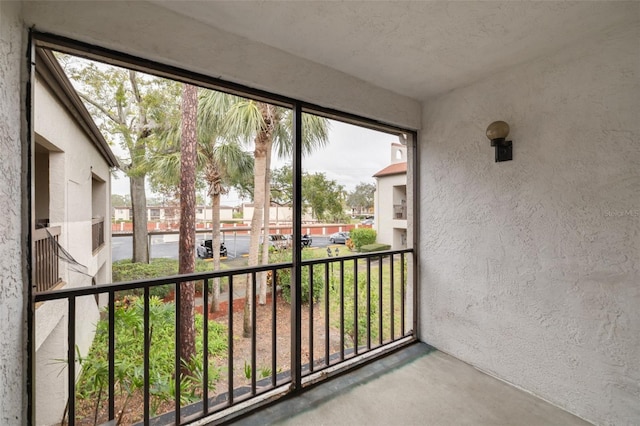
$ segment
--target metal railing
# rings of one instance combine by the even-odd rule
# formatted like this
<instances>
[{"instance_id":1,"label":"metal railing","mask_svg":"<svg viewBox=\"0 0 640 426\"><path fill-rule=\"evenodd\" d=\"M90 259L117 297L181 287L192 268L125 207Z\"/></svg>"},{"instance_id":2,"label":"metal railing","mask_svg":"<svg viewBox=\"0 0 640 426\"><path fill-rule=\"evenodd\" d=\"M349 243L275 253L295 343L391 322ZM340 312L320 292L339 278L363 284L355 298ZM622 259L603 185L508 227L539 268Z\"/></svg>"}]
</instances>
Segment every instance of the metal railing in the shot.
<instances>
[{"instance_id":1,"label":"metal railing","mask_svg":"<svg viewBox=\"0 0 640 426\"><path fill-rule=\"evenodd\" d=\"M34 254L33 277L33 281L37 292L43 292L51 289L61 282L59 267L58 250L59 250L58 239L61 232L61 226L47 228L41 228L34 230L33 235L35 249Z\"/></svg>"},{"instance_id":2,"label":"metal railing","mask_svg":"<svg viewBox=\"0 0 640 426\"><path fill-rule=\"evenodd\" d=\"M413 249L301 261L299 295L303 303L300 307L283 304L290 292L294 263L282 263L105 285L36 293L35 302L66 300L67 334L68 414L69 424L75 424L77 412L76 381L78 374L78 355L76 351L76 322L81 321L82 312L76 311L76 301L83 296L102 295L105 305L101 321L106 322L106 346L99 351L107 354L104 370L106 374L106 405L104 422L116 420L119 410L116 404L116 382L123 379L115 374L119 338L116 334L116 310L129 303L124 296L136 291L143 306L142 333L143 360L141 386L142 411L138 420L146 424L181 424L204 418L225 421L258 406L266 400L301 390L307 385L329 377L379 354L415 340L414 330L415 320L415 280L409 279L413 266ZM196 391L200 402L181 405L181 380L174 380L172 408L164 414L152 413L151 400L155 391L150 384L150 363L154 333L151 316L152 290L160 286L172 285L175 291L174 307L175 313L175 350L173 354L175 377L181 369L179 313L183 302L180 289L188 283L202 282L202 294L196 301L205 313L212 307L209 292L215 279L219 279L226 288L226 310L223 324L226 328L226 355L217 359L220 387L210 388L209 384L212 379L209 336L214 320L202 321L201 338L201 387ZM234 311L235 293L256 294L260 273L267 273L270 285L277 290L263 307L251 302L246 323L250 324L249 361L239 364L239 344L242 334L234 318L244 313ZM257 337L270 334L270 348L260 348L263 360L259 362ZM284 336L282 329L294 317L294 309L301 309L300 321L291 325L291 331ZM282 370L282 354L290 361L290 370ZM245 374L246 380L238 380L238 371ZM302 383L295 384L294 377L302 377ZM39 377L33 377L33 382L37 388ZM301 347L300 353L293 353L295 347ZM262 328L257 330L259 315ZM289 313L281 309L288 305Z\"/></svg>"},{"instance_id":3,"label":"metal railing","mask_svg":"<svg viewBox=\"0 0 640 426\"><path fill-rule=\"evenodd\" d=\"M104 228L104 222L105 224L104 218L96 218L92 220L92 250L94 252L100 248L105 245Z\"/></svg>"},{"instance_id":4,"label":"metal railing","mask_svg":"<svg viewBox=\"0 0 640 426\"><path fill-rule=\"evenodd\" d=\"M406 220L407 218L407 208L405 204L396 204L393 206L394 210L394 219Z\"/></svg>"}]
</instances>

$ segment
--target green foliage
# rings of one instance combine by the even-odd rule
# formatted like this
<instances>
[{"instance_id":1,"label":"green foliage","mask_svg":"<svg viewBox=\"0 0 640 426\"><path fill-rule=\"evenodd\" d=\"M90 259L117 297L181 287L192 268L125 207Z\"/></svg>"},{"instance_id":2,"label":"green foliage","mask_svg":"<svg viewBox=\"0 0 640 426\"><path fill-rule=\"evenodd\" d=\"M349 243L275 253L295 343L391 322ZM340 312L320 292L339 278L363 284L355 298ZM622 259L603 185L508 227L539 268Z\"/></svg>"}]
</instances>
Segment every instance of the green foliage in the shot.
<instances>
[{"instance_id":1,"label":"green foliage","mask_svg":"<svg viewBox=\"0 0 640 426\"><path fill-rule=\"evenodd\" d=\"M360 212L373 208L374 202L374 195L376 188L375 184L362 182L356 186L354 190L348 193L346 201L347 204L350 208L358 210Z\"/></svg>"},{"instance_id":2,"label":"green foliage","mask_svg":"<svg viewBox=\"0 0 640 426\"><path fill-rule=\"evenodd\" d=\"M363 272L358 274L357 293L358 306L357 319L357 344L360 345L366 343L367 329L368 321L370 321L370 331L372 340L378 337L377 321L379 296L378 291L378 287L373 276L370 291L370 315L367 315L367 289L366 276ZM344 328L345 332L355 344L356 328L354 324L355 302L355 280L352 267L344 271ZM339 301L339 287L335 285L332 289L332 300ZM336 315L333 326L340 327L340 318Z\"/></svg>"},{"instance_id":3,"label":"green foliage","mask_svg":"<svg viewBox=\"0 0 640 426\"><path fill-rule=\"evenodd\" d=\"M311 207L314 216L321 221L335 221L345 218L343 205L345 196L344 186L340 185L334 180L327 179L325 173L316 173L303 176L302 187L303 200L307 205Z\"/></svg>"},{"instance_id":4,"label":"green foliage","mask_svg":"<svg viewBox=\"0 0 640 426\"><path fill-rule=\"evenodd\" d=\"M144 333L143 324L144 304L142 299L131 297L117 303L114 314L115 318L114 328L116 341L115 365L116 391L129 397L142 388L144 379L143 362L143 347ZM174 396L175 382L175 307L173 303L163 303L153 296L150 300L150 312L151 349L149 358L150 366L150 390L152 397L152 406L157 407L161 402L171 401ZM101 320L97 325L94 341L87 357L81 360L82 372L77 388L77 399L95 399L98 405L105 394L108 383L108 320ZM197 332L196 343L196 356L189 367L193 374L181 379L182 402L191 402L197 397L196 392L202 389L202 354L203 348L202 335L203 317L197 313L195 322ZM222 325L210 320L209 325L209 356L226 354L227 346L227 329ZM212 388L219 375L219 369L210 367L210 380L209 387Z\"/></svg>"},{"instance_id":5,"label":"green foliage","mask_svg":"<svg viewBox=\"0 0 640 426\"><path fill-rule=\"evenodd\" d=\"M369 244L361 246L360 251L364 253L380 251L390 250L391 246L386 244L376 243L372 244Z\"/></svg>"},{"instance_id":6,"label":"green foliage","mask_svg":"<svg viewBox=\"0 0 640 426\"><path fill-rule=\"evenodd\" d=\"M111 205L114 207L130 207L131 205L131 198L129 194L124 195L116 194L111 194Z\"/></svg>"},{"instance_id":7,"label":"green foliage","mask_svg":"<svg viewBox=\"0 0 640 426\"><path fill-rule=\"evenodd\" d=\"M112 266L113 282L122 282L171 276L178 274L179 263L177 259L156 258L151 260L149 264L141 263L133 263L127 259L114 262ZM151 287L150 292L151 296L155 296L162 299L174 290L174 285L168 284ZM196 268L195 272L206 272L211 270L210 264L202 260L198 259L196 262ZM126 294L140 296L144 293L142 289L128 291ZM201 292L203 283L201 280L196 283L196 290Z\"/></svg>"},{"instance_id":8,"label":"green foliage","mask_svg":"<svg viewBox=\"0 0 640 426\"><path fill-rule=\"evenodd\" d=\"M314 173L316 174L302 173L302 196L304 205L311 208L314 216L320 220L331 221L340 221L346 218L343 207L345 195L344 187L340 185L334 180L327 179L324 173ZM281 205L291 205L293 202L293 197L292 188L293 176L291 165L286 165L271 172L271 197L272 201Z\"/></svg>"},{"instance_id":9,"label":"green foliage","mask_svg":"<svg viewBox=\"0 0 640 426\"><path fill-rule=\"evenodd\" d=\"M308 304L311 298L315 304L320 298L324 283L324 265L313 265L313 295L310 294L310 289L309 266L302 266L301 277L301 300L303 304ZM291 269L279 269L277 273L276 285L280 286L283 298L286 302L291 303ZM270 262L291 262L291 250L284 250L270 255ZM315 252L310 250L302 250L302 260L309 260L315 258Z\"/></svg>"},{"instance_id":10,"label":"green foliage","mask_svg":"<svg viewBox=\"0 0 640 426\"><path fill-rule=\"evenodd\" d=\"M370 228L355 228L350 231L350 237L352 241L355 246L356 250L360 251L362 246L375 243L377 235L376 231Z\"/></svg>"},{"instance_id":11,"label":"green foliage","mask_svg":"<svg viewBox=\"0 0 640 426\"><path fill-rule=\"evenodd\" d=\"M271 375L271 368L264 366L257 369L259 370L259 374L258 378L261 379L272 376ZM244 364L244 375L247 380L251 379L252 375L252 368L251 364L250 364L245 361Z\"/></svg>"}]
</instances>

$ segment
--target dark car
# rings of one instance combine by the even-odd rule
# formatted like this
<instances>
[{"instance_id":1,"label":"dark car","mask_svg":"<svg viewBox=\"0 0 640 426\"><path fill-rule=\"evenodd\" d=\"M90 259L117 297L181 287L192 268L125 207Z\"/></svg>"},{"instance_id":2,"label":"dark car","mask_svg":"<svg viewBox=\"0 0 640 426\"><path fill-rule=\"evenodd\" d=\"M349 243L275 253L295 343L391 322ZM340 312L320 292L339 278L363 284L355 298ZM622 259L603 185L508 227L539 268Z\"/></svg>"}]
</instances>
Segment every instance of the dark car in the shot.
<instances>
[{"instance_id":1,"label":"dark car","mask_svg":"<svg viewBox=\"0 0 640 426\"><path fill-rule=\"evenodd\" d=\"M197 253L197 257L203 259L209 258L213 258L212 239L205 239L201 244L196 247ZM223 241L220 244L220 257L227 257L228 253L227 249Z\"/></svg>"},{"instance_id":2,"label":"dark car","mask_svg":"<svg viewBox=\"0 0 640 426\"><path fill-rule=\"evenodd\" d=\"M312 238L308 234L304 234L301 238L301 248L310 247L312 243ZM291 241L293 241L293 235L289 235L288 239Z\"/></svg>"},{"instance_id":3,"label":"dark car","mask_svg":"<svg viewBox=\"0 0 640 426\"><path fill-rule=\"evenodd\" d=\"M329 236L329 240L331 244L337 243L346 244L346 242L350 237L350 236L349 232L337 232L335 233L334 233Z\"/></svg>"}]
</instances>

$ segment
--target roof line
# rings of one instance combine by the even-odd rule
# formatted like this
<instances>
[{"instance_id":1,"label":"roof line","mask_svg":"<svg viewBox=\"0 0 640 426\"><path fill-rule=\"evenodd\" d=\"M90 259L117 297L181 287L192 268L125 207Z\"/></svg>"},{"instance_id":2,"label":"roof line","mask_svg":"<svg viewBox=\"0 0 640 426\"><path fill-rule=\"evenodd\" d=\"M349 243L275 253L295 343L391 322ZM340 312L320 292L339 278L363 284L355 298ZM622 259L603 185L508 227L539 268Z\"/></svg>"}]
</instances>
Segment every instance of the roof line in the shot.
<instances>
[{"instance_id":1,"label":"roof line","mask_svg":"<svg viewBox=\"0 0 640 426\"><path fill-rule=\"evenodd\" d=\"M110 167L119 167L119 162L111 150L103 135L100 131L62 68L51 51L46 49L37 48L37 59L36 72L50 87L68 111L76 120L78 124L93 143Z\"/></svg>"}]
</instances>

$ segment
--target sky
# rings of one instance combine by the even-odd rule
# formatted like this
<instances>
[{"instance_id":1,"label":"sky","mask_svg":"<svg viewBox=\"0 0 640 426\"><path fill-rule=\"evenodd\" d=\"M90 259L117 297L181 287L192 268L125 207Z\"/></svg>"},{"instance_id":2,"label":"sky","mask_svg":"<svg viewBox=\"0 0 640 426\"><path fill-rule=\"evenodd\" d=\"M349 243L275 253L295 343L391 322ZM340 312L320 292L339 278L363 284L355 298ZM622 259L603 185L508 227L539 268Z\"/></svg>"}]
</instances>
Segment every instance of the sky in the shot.
<instances>
[{"instance_id":1,"label":"sky","mask_svg":"<svg viewBox=\"0 0 640 426\"><path fill-rule=\"evenodd\" d=\"M303 158L303 171L311 173L324 173L328 179L335 180L348 191L352 191L358 183L375 183L374 174L391 163L391 144L399 142L397 136L330 119L329 141L328 145ZM112 179L112 193L124 195L129 193L129 181L120 171ZM220 201L224 204L234 206L250 200L242 200L234 191ZM288 159L273 159L272 164L272 169L278 168L292 161ZM113 147L114 153L119 154L117 147Z\"/></svg>"},{"instance_id":2,"label":"sky","mask_svg":"<svg viewBox=\"0 0 640 426\"><path fill-rule=\"evenodd\" d=\"M315 151L303 159L303 171L310 173L324 173L328 179L336 181L348 191L352 191L358 183L375 183L374 174L391 163L391 144L398 142L398 136L334 120L329 120L330 124L329 133L329 143L324 147ZM113 172L111 185L113 194L125 195L129 193L129 180L121 171ZM65 56L67 67L81 69L87 63L94 63L100 70L105 71L113 66L76 57ZM232 190L227 196L222 199L222 204L234 206L248 200L243 200ZM281 167L287 163L291 163L291 159L272 158L272 170ZM116 156L126 158L125 152L115 143L110 147ZM72 83L78 90L82 91L83 87L82 83L72 78ZM93 116L95 122L100 123L101 117ZM106 140L118 140L117 136L113 135ZM148 196L155 196L151 193L147 182Z\"/></svg>"}]
</instances>

